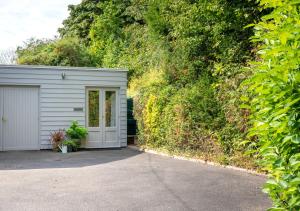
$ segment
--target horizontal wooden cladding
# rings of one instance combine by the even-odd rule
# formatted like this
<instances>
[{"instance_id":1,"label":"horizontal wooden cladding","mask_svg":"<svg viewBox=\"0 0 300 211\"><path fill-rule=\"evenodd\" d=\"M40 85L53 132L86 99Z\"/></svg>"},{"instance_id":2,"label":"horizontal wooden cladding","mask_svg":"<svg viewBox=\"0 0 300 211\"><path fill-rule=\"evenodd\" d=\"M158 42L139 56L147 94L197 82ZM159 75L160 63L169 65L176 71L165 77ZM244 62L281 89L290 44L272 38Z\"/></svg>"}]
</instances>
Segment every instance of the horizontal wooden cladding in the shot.
<instances>
[{"instance_id":1,"label":"horizontal wooden cladding","mask_svg":"<svg viewBox=\"0 0 300 211\"><path fill-rule=\"evenodd\" d=\"M83 112L41 112L41 117L85 117L85 113Z\"/></svg>"},{"instance_id":2,"label":"horizontal wooden cladding","mask_svg":"<svg viewBox=\"0 0 300 211\"><path fill-rule=\"evenodd\" d=\"M44 146L50 146L51 147L50 150L52 147L52 145L50 139L47 137L43 137L45 138L41 140L41 145ZM49 149L47 148L42 148L45 149Z\"/></svg>"},{"instance_id":3,"label":"horizontal wooden cladding","mask_svg":"<svg viewBox=\"0 0 300 211\"><path fill-rule=\"evenodd\" d=\"M42 104L45 103L85 103L85 98L79 98L81 97L75 98L43 98L43 96L40 100L40 101Z\"/></svg>"},{"instance_id":4,"label":"horizontal wooden cladding","mask_svg":"<svg viewBox=\"0 0 300 211\"><path fill-rule=\"evenodd\" d=\"M74 107L73 106L67 107L57 107L53 106L55 107L41 107L40 110L42 113L51 112L65 112L63 113L68 112L81 113L82 111L74 111ZM84 107L80 107L83 108L83 111L84 113L85 111Z\"/></svg>"},{"instance_id":5,"label":"horizontal wooden cladding","mask_svg":"<svg viewBox=\"0 0 300 211\"><path fill-rule=\"evenodd\" d=\"M66 122L68 123L58 124L51 124L53 125L45 124L41 125L40 130L43 131L54 131L60 129L65 129L69 127L71 123L72 122ZM120 134L125 135L127 134L127 127L126 125L122 127L121 126L120 133ZM83 125L84 127L84 125L81 121L81 125Z\"/></svg>"},{"instance_id":6,"label":"horizontal wooden cladding","mask_svg":"<svg viewBox=\"0 0 300 211\"><path fill-rule=\"evenodd\" d=\"M41 143L49 144L50 142L50 134L46 135L42 135L41 138Z\"/></svg>"},{"instance_id":7,"label":"horizontal wooden cladding","mask_svg":"<svg viewBox=\"0 0 300 211\"><path fill-rule=\"evenodd\" d=\"M91 85L79 84L81 85L75 84L41 84L41 89L59 89L80 89L84 90L88 87L101 87L116 88L125 89L127 88L127 84L119 85L109 84L105 86L101 86L100 84Z\"/></svg>"},{"instance_id":8,"label":"horizontal wooden cladding","mask_svg":"<svg viewBox=\"0 0 300 211\"><path fill-rule=\"evenodd\" d=\"M121 89L120 90L120 95L122 95L126 96L127 99L127 90Z\"/></svg>"},{"instance_id":9,"label":"horizontal wooden cladding","mask_svg":"<svg viewBox=\"0 0 300 211\"><path fill-rule=\"evenodd\" d=\"M40 128L41 133L42 131L46 131L50 132L57 131L60 129L66 129L70 127L70 124L59 124L61 125L49 126L48 125L42 126Z\"/></svg>"},{"instance_id":10,"label":"horizontal wooden cladding","mask_svg":"<svg viewBox=\"0 0 300 211\"><path fill-rule=\"evenodd\" d=\"M127 113L127 107L122 107L121 106L120 111L123 112Z\"/></svg>"},{"instance_id":11,"label":"horizontal wooden cladding","mask_svg":"<svg viewBox=\"0 0 300 211\"><path fill-rule=\"evenodd\" d=\"M56 126L67 125L71 125L71 124L73 120L73 119L71 120L64 120L57 122L59 121L42 121L40 122L40 126L41 128L51 126ZM79 119L78 122L81 125L85 125L85 121L81 119Z\"/></svg>"},{"instance_id":12,"label":"horizontal wooden cladding","mask_svg":"<svg viewBox=\"0 0 300 211\"><path fill-rule=\"evenodd\" d=\"M57 81L86 81L84 82L93 81L112 81L125 82L127 81L126 77L114 76L71 76L66 74L64 79L63 80L61 74L57 75L51 74L53 75L47 75L23 74L24 75L16 74L4 74L0 72L0 78L11 79L24 79L22 80L31 79L38 80Z\"/></svg>"},{"instance_id":13,"label":"horizontal wooden cladding","mask_svg":"<svg viewBox=\"0 0 300 211\"><path fill-rule=\"evenodd\" d=\"M29 74L38 75L43 75L47 76L56 75L61 75L62 72L65 72L67 76L68 75L85 77L86 76L108 77L127 77L127 72L113 71L104 71L100 70L90 71L82 70L78 69L74 70L66 70L58 69L60 70L50 69L34 69L26 68L21 70L19 69L8 69L0 68L0 73L5 74L14 74L19 75L17 74L22 74L31 75Z\"/></svg>"},{"instance_id":14,"label":"horizontal wooden cladding","mask_svg":"<svg viewBox=\"0 0 300 211\"><path fill-rule=\"evenodd\" d=\"M85 91L84 87L80 88L62 88L64 89L56 88L44 88L44 87L40 90L40 94L69 94L84 94L85 96Z\"/></svg>"},{"instance_id":15,"label":"horizontal wooden cladding","mask_svg":"<svg viewBox=\"0 0 300 211\"><path fill-rule=\"evenodd\" d=\"M96 80L86 81L80 80L76 81L72 80L58 80L36 79L12 78L8 78L0 76L0 83L3 84L25 85L43 85L47 84L58 85L72 85L77 86L81 85L86 86L93 86L97 87L106 86L118 87L123 86L127 82L125 81L119 81L111 80L113 81L105 80Z\"/></svg>"},{"instance_id":16,"label":"horizontal wooden cladding","mask_svg":"<svg viewBox=\"0 0 300 211\"><path fill-rule=\"evenodd\" d=\"M70 116L51 117L47 116L48 117L42 116L40 118L41 123L42 122L57 122L70 121L77 120L77 121L79 120L84 121L85 117L83 116L78 117Z\"/></svg>"},{"instance_id":17,"label":"horizontal wooden cladding","mask_svg":"<svg viewBox=\"0 0 300 211\"><path fill-rule=\"evenodd\" d=\"M46 102L48 103L43 103L40 105L42 109L43 108L51 108L55 107L60 108L68 108L81 107L85 107L85 102L79 102L81 103L77 102L78 103L74 102Z\"/></svg>"},{"instance_id":18,"label":"horizontal wooden cladding","mask_svg":"<svg viewBox=\"0 0 300 211\"><path fill-rule=\"evenodd\" d=\"M127 126L127 118L122 118L124 119L120 119L121 125L120 126L122 127Z\"/></svg>"},{"instance_id":19,"label":"horizontal wooden cladding","mask_svg":"<svg viewBox=\"0 0 300 211\"><path fill-rule=\"evenodd\" d=\"M85 96L85 92L86 93L84 88L80 89L68 88L70 89L62 88L57 88L53 89L42 88L40 92L41 96L45 97L46 96L53 97L51 96L56 96L56 93L59 97L61 95L72 96L81 95ZM126 94L124 94L120 93L120 95L124 101L125 102L122 102L127 104L127 98ZM125 100L126 98L126 102Z\"/></svg>"},{"instance_id":20,"label":"horizontal wooden cladding","mask_svg":"<svg viewBox=\"0 0 300 211\"><path fill-rule=\"evenodd\" d=\"M72 98L70 99L78 98L85 99L85 93L80 92L70 93L65 93L62 89L60 93L43 93L45 92L40 93L40 97L43 98Z\"/></svg>"},{"instance_id":21,"label":"horizontal wooden cladding","mask_svg":"<svg viewBox=\"0 0 300 211\"><path fill-rule=\"evenodd\" d=\"M123 111L120 115L121 120L123 116L125 119L127 116L126 112L125 115Z\"/></svg>"},{"instance_id":22,"label":"horizontal wooden cladding","mask_svg":"<svg viewBox=\"0 0 300 211\"><path fill-rule=\"evenodd\" d=\"M120 104L121 108L123 108L127 109L127 105L126 101L121 101L121 106Z\"/></svg>"},{"instance_id":23,"label":"horizontal wooden cladding","mask_svg":"<svg viewBox=\"0 0 300 211\"><path fill-rule=\"evenodd\" d=\"M61 104L70 103L77 103L81 105L85 105L85 98L80 97L76 98L77 97L70 98L64 97L66 98L60 97L57 98L53 97L54 98L46 97L41 97L40 101L42 105L40 106L43 107L53 107L53 106L57 107L61 106L57 104L58 103L63 103ZM126 108L125 104L124 102L122 106L122 101L121 104L121 111L126 111L127 107ZM74 107L76 106L70 105L65 105L62 107ZM47 104L49 103L57 103L54 105L49 104Z\"/></svg>"},{"instance_id":24,"label":"horizontal wooden cladding","mask_svg":"<svg viewBox=\"0 0 300 211\"><path fill-rule=\"evenodd\" d=\"M53 131L42 131L41 130L40 135L45 138L46 137L50 137L52 132L55 132Z\"/></svg>"},{"instance_id":25,"label":"horizontal wooden cladding","mask_svg":"<svg viewBox=\"0 0 300 211\"><path fill-rule=\"evenodd\" d=\"M44 144L40 146L41 151L42 150L45 150L52 149L52 145L50 144L46 145Z\"/></svg>"},{"instance_id":26,"label":"horizontal wooden cladding","mask_svg":"<svg viewBox=\"0 0 300 211\"><path fill-rule=\"evenodd\" d=\"M121 129L127 130L127 121L121 121L121 126L120 124Z\"/></svg>"},{"instance_id":27,"label":"horizontal wooden cladding","mask_svg":"<svg viewBox=\"0 0 300 211\"><path fill-rule=\"evenodd\" d=\"M46 137L50 137L52 132L56 131L58 130L50 130L48 131L40 131L40 135L45 138ZM63 129L62 127L61 129Z\"/></svg>"}]
</instances>

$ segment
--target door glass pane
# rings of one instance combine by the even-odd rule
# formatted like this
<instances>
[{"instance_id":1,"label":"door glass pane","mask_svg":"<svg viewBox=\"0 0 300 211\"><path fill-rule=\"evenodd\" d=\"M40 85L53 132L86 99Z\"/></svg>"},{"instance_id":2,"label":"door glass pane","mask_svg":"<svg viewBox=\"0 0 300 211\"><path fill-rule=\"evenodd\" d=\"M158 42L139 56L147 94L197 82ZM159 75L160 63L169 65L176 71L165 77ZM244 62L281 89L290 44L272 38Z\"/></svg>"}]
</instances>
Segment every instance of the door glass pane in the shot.
<instances>
[{"instance_id":1,"label":"door glass pane","mask_svg":"<svg viewBox=\"0 0 300 211\"><path fill-rule=\"evenodd\" d=\"M116 92L114 91L105 91L105 126L108 127L115 127L116 125Z\"/></svg>"},{"instance_id":2,"label":"door glass pane","mask_svg":"<svg viewBox=\"0 0 300 211\"><path fill-rule=\"evenodd\" d=\"M99 127L99 90L89 90L88 93L88 106L89 110L88 119L88 126L91 127Z\"/></svg>"}]
</instances>

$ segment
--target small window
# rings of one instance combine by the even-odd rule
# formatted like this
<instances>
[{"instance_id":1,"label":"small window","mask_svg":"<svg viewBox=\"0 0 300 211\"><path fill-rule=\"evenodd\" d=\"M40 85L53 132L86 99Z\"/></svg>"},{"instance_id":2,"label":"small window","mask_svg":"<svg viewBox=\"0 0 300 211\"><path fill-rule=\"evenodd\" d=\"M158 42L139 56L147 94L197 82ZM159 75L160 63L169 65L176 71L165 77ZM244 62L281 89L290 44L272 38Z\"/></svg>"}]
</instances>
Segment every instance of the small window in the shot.
<instances>
[{"instance_id":1,"label":"small window","mask_svg":"<svg viewBox=\"0 0 300 211\"><path fill-rule=\"evenodd\" d=\"M105 126L108 127L115 127L116 125L116 92L114 91L105 91Z\"/></svg>"},{"instance_id":2,"label":"small window","mask_svg":"<svg viewBox=\"0 0 300 211\"><path fill-rule=\"evenodd\" d=\"M88 112L88 126L91 127L99 127L99 90L89 90L88 93Z\"/></svg>"}]
</instances>

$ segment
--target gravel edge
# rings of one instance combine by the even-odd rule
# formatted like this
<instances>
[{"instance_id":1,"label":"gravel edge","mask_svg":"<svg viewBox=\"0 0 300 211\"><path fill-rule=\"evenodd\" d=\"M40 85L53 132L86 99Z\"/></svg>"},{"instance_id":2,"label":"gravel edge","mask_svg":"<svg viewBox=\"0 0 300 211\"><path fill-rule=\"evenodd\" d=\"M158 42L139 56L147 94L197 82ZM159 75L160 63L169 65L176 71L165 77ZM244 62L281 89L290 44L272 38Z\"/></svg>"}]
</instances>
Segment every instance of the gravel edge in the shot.
<instances>
[{"instance_id":1,"label":"gravel edge","mask_svg":"<svg viewBox=\"0 0 300 211\"><path fill-rule=\"evenodd\" d=\"M197 163L200 163L208 165L221 167L235 170L248 173L254 175L262 176L266 177L267 175L256 171L242 168L234 166L228 165L222 165L214 162L202 160L201 159L189 158L181 156L171 155L153 150L151 149L146 149L138 147L139 146L128 145L127 148L138 151L143 152L159 155L176 159L181 160L189 161Z\"/></svg>"}]
</instances>

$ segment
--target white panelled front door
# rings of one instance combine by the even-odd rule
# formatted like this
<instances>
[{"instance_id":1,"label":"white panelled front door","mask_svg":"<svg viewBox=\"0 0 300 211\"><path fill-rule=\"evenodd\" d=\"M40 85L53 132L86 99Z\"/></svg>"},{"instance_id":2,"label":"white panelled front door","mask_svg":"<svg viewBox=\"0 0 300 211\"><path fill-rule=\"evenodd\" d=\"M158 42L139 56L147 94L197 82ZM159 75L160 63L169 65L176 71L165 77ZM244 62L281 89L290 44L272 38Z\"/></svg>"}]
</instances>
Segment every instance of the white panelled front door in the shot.
<instances>
[{"instance_id":1,"label":"white panelled front door","mask_svg":"<svg viewBox=\"0 0 300 211\"><path fill-rule=\"evenodd\" d=\"M94 88L88 88L86 91L86 112L87 110L86 119L86 124L89 133L87 139L85 147L88 148L95 148L116 147L120 147L119 130L119 102L118 95L119 97L118 89Z\"/></svg>"},{"instance_id":2,"label":"white panelled front door","mask_svg":"<svg viewBox=\"0 0 300 211\"><path fill-rule=\"evenodd\" d=\"M0 93L1 123L0 127L1 135L1 150L35 150L40 149L39 142L39 98L39 88L35 87L0 87Z\"/></svg>"},{"instance_id":3,"label":"white panelled front door","mask_svg":"<svg viewBox=\"0 0 300 211\"><path fill-rule=\"evenodd\" d=\"M103 90L104 104L104 110L103 117L104 115L103 127L104 131L103 136L103 147L120 147L120 142L118 133L119 123L118 118L119 120L119 106L118 91L113 89L105 89Z\"/></svg>"}]
</instances>

